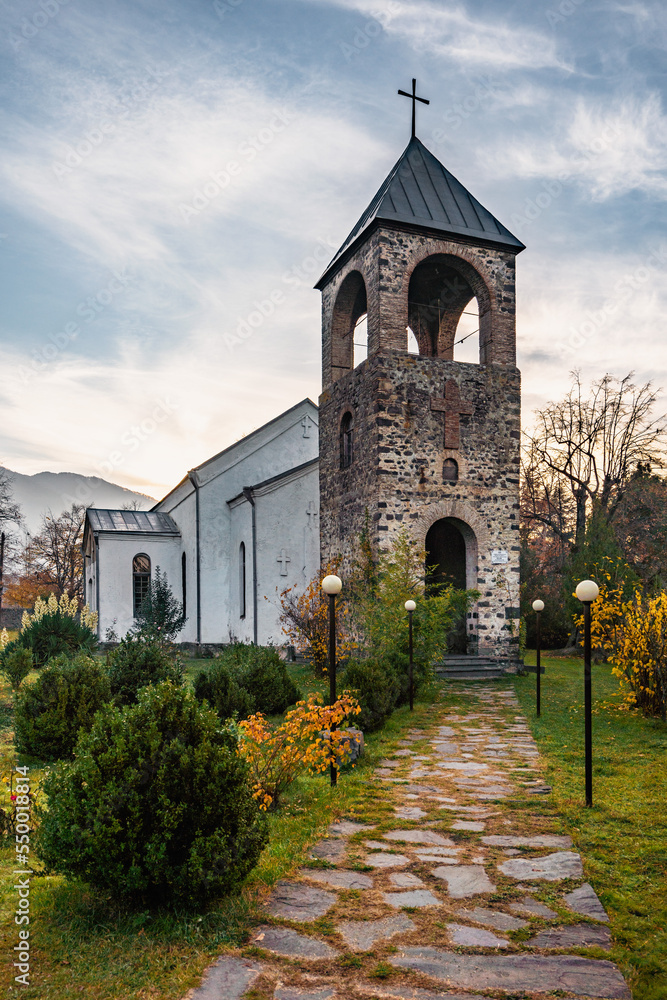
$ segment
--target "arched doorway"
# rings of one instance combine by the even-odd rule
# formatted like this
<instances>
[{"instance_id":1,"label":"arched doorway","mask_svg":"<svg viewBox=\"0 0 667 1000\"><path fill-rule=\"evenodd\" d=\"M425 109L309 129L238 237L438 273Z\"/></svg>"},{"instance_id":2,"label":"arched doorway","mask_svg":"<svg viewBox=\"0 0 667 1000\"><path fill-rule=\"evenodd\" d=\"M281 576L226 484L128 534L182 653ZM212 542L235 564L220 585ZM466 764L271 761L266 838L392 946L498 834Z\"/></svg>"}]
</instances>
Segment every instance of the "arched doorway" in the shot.
<instances>
[{"instance_id":1,"label":"arched doorway","mask_svg":"<svg viewBox=\"0 0 667 1000\"><path fill-rule=\"evenodd\" d=\"M477 559L475 535L470 526L457 518L446 517L435 521L428 530L425 541L426 559L426 579L427 589L432 592L443 586L452 586L458 589L473 589L476 583L476 565ZM457 622L455 627L449 637L449 652L459 654L467 653L468 642L465 613Z\"/></svg>"}]
</instances>

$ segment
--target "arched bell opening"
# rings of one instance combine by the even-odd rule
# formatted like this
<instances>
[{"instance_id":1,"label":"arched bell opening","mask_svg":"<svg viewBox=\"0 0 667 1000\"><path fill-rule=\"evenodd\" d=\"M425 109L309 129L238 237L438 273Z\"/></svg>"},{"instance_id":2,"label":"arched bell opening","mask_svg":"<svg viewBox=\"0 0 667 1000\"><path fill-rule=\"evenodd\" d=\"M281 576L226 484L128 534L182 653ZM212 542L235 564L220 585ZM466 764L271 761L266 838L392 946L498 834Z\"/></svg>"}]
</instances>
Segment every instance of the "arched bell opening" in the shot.
<instances>
[{"instance_id":1,"label":"arched bell opening","mask_svg":"<svg viewBox=\"0 0 667 1000\"><path fill-rule=\"evenodd\" d=\"M466 261L451 255L436 254L428 257L416 266L411 276L408 293L408 333L413 332L420 355L476 363L480 360L480 343L489 339L490 321L490 298L484 281L475 269Z\"/></svg>"},{"instance_id":2,"label":"arched bell opening","mask_svg":"<svg viewBox=\"0 0 667 1000\"><path fill-rule=\"evenodd\" d=\"M356 355L355 341L367 341L367 336L365 332L366 322L363 318L367 312L367 294L364 279L359 271L352 271L344 279L337 294L332 315L331 338L332 364L333 375L336 379L362 361L360 348L358 361Z\"/></svg>"},{"instance_id":3,"label":"arched bell opening","mask_svg":"<svg viewBox=\"0 0 667 1000\"><path fill-rule=\"evenodd\" d=\"M477 540L473 529L463 521L457 518L440 518L428 530L425 541L426 558L425 560L427 592L437 593L445 586L452 586L457 590L474 589L477 581ZM466 653L473 629L472 622L468 625L465 612L456 622L448 638L448 647L450 653Z\"/></svg>"}]
</instances>

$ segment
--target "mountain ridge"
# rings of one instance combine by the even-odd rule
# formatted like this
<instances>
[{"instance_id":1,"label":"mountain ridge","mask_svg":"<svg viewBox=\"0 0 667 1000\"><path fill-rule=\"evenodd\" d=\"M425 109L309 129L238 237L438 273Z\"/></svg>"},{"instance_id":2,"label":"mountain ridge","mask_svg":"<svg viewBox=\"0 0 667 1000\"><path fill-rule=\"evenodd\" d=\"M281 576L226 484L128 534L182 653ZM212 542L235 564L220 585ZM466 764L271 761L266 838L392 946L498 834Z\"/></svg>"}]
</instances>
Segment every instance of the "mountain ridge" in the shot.
<instances>
[{"instance_id":1,"label":"mountain ridge","mask_svg":"<svg viewBox=\"0 0 667 1000\"><path fill-rule=\"evenodd\" d=\"M136 501L141 509L150 509L157 501L148 495L131 490L96 476L85 476L77 473L44 471L30 475L21 474L0 465L1 470L5 472L12 488L14 501L20 506L23 519L22 527L31 534L40 532L43 515L50 511L56 518L75 503L90 507L119 509L124 505Z\"/></svg>"}]
</instances>

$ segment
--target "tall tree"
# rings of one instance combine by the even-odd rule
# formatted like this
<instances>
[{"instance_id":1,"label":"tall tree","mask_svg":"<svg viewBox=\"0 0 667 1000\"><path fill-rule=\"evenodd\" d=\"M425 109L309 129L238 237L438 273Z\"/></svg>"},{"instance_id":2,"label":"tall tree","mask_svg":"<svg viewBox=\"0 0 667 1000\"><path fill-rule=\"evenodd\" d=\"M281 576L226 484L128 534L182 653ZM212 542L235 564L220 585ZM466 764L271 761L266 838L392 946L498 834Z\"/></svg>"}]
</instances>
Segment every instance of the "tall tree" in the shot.
<instances>
[{"instance_id":1,"label":"tall tree","mask_svg":"<svg viewBox=\"0 0 667 1000\"><path fill-rule=\"evenodd\" d=\"M12 522L18 524L21 522L21 512L19 504L14 501L12 482L6 469L0 467L0 530L8 524Z\"/></svg>"},{"instance_id":2,"label":"tall tree","mask_svg":"<svg viewBox=\"0 0 667 1000\"><path fill-rule=\"evenodd\" d=\"M608 374L592 384L590 391L586 394L578 372L573 372L571 388L562 401L549 403L537 415L535 433L528 438L523 465L522 515L525 524L532 525L544 524L561 540L579 549L584 541L588 516L594 508L612 522L625 496L637 468L642 466L663 467L663 440L667 426L665 416L654 417L653 412L658 394L650 382L638 387L632 382L633 372L620 380Z\"/></svg>"},{"instance_id":3,"label":"tall tree","mask_svg":"<svg viewBox=\"0 0 667 1000\"><path fill-rule=\"evenodd\" d=\"M70 597L77 597L83 604L83 557L82 552L83 530L86 509L83 505L74 504L57 518L49 511L43 518L41 532L32 541L35 552L41 565L45 580L53 586L57 595L65 593Z\"/></svg>"}]
</instances>

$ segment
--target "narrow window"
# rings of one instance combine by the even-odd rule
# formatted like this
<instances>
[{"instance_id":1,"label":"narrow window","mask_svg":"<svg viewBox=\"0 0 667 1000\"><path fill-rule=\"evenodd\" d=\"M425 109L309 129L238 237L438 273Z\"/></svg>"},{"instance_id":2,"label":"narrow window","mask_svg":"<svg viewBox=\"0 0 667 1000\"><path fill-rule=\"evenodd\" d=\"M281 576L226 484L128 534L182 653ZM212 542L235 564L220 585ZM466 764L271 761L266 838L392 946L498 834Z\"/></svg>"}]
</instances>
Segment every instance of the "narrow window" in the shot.
<instances>
[{"instance_id":1,"label":"narrow window","mask_svg":"<svg viewBox=\"0 0 667 1000\"><path fill-rule=\"evenodd\" d=\"M145 554L137 554L133 560L133 613L135 617L149 592L151 577L151 562L149 556Z\"/></svg>"},{"instance_id":2,"label":"narrow window","mask_svg":"<svg viewBox=\"0 0 667 1000\"><path fill-rule=\"evenodd\" d=\"M246 615L246 550L245 543L241 541L239 552L239 584L240 606L240 618L243 619Z\"/></svg>"},{"instance_id":3,"label":"narrow window","mask_svg":"<svg viewBox=\"0 0 667 1000\"><path fill-rule=\"evenodd\" d=\"M182 606L183 616L186 616L187 581L186 568L186 554L183 552L181 561L182 579Z\"/></svg>"},{"instance_id":4,"label":"narrow window","mask_svg":"<svg viewBox=\"0 0 667 1000\"><path fill-rule=\"evenodd\" d=\"M348 411L344 415L341 421L340 430L340 465L341 469L347 468L351 465L353 456L353 422L352 413Z\"/></svg>"},{"instance_id":5,"label":"narrow window","mask_svg":"<svg viewBox=\"0 0 667 1000\"><path fill-rule=\"evenodd\" d=\"M458 464L453 458L448 458L444 460L443 471L443 478L445 482L452 482L454 483L458 481Z\"/></svg>"}]
</instances>

